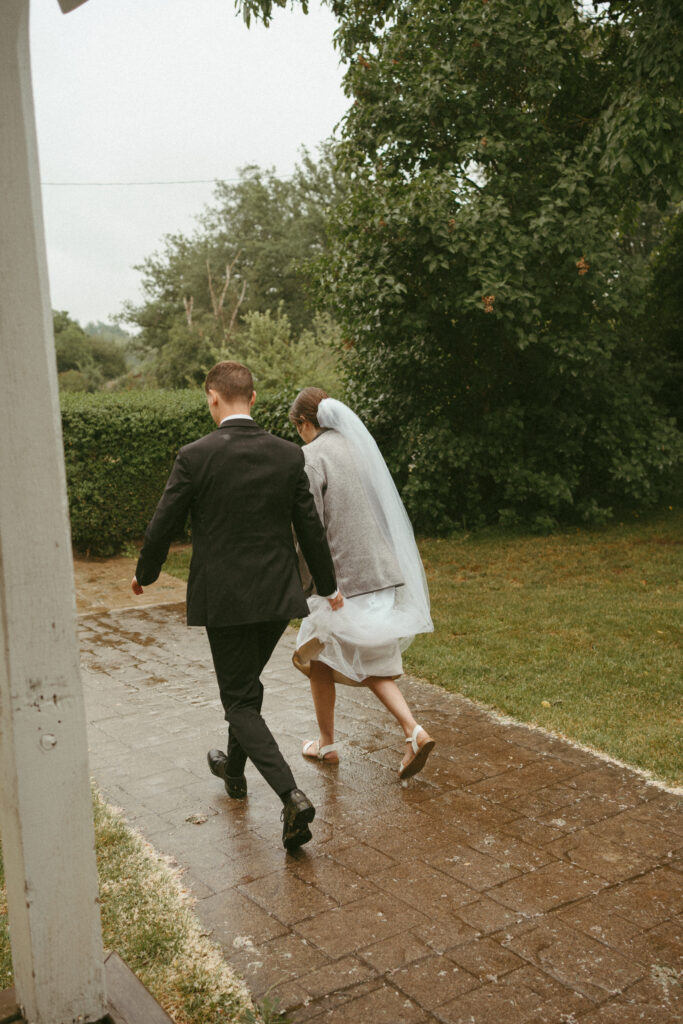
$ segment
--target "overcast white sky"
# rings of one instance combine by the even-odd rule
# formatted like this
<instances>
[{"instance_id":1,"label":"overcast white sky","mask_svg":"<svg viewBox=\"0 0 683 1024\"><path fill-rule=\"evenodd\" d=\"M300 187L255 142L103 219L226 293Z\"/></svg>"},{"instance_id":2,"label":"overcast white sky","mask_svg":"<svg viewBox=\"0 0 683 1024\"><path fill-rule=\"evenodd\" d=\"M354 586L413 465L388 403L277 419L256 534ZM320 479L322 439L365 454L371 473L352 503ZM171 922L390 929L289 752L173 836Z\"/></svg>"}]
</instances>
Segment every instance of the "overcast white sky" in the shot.
<instances>
[{"instance_id":1,"label":"overcast white sky","mask_svg":"<svg viewBox=\"0 0 683 1024\"><path fill-rule=\"evenodd\" d=\"M247 31L231 0L93 0L65 16L55 0L33 0L31 7L32 64L42 182L124 182L235 178L238 167L252 162L286 175L292 171L302 144L313 149L330 134L347 107L341 87L342 71L332 44L334 19L327 10L313 4L311 14L278 10L268 30L257 24ZM139 275L132 266L157 249L164 234L193 228L193 218L212 197L210 184L147 186L43 185L43 200L53 309L64 309L81 322L110 319L126 299L139 300Z\"/></svg>"}]
</instances>

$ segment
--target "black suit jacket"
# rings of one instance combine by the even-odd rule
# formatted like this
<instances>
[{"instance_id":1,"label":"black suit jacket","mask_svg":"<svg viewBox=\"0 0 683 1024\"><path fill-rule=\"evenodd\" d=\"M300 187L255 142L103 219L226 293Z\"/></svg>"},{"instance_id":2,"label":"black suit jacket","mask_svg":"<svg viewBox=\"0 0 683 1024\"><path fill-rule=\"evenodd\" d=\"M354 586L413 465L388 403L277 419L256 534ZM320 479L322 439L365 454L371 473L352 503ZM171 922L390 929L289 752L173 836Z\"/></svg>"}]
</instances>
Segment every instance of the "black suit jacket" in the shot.
<instances>
[{"instance_id":1,"label":"black suit jacket","mask_svg":"<svg viewBox=\"0 0 683 1024\"><path fill-rule=\"evenodd\" d=\"M163 494L147 528L136 571L136 579L143 586L156 581L172 540L180 533L189 512L191 519L193 552L187 590L187 625L221 626L289 619L306 615L308 610L300 579L292 532L292 524L320 594L333 594L336 582L332 559L305 472L303 452L296 444L273 436L248 419L233 420L180 450Z\"/></svg>"}]
</instances>

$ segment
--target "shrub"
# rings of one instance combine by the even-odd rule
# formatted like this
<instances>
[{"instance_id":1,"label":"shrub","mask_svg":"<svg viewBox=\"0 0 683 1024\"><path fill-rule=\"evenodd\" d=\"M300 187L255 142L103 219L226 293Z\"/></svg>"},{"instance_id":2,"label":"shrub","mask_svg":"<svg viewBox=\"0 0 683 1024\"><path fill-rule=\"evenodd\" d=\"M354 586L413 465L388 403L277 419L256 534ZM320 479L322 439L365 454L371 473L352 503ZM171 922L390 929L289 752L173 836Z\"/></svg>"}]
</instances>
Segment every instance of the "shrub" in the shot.
<instances>
[{"instance_id":1,"label":"shrub","mask_svg":"<svg viewBox=\"0 0 683 1024\"><path fill-rule=\"evenodd\" d=\"M253 371L256 389L277 387L278 383L300 388L310 385L319 386L334 394L340 390L339 354L342 348L341 335L338 327L327 314L319 314L313 319L312 327L301 332L298 337L293 337L290 321L281 304L276 311L246 313L244 320L244 327L229 350L229 358L234 358L246 363Z\"/></svg>"},{"instance_id":2,"label":"shrub","mask_svg":"<svg viewBox=\"0 0 683 1024\"><path fill-rule=\"evenodd\" d=\"M153 513L179 448L212 431L214 427L201 389L176 391L138 391L88 394L62 393L62 419L67 483L73 545L76 550L99 556L118 553L125 542L140 539ZM286 417L295 391L281 391L258 396L254 417L261 426L291 440L296 440L296 433Z\"/></svg>"},{"instance_id":3,"label":"shrub","mask_svg":"<svg viewBox=\"0 0 683 1024\"><path fill-rule=\"evenodd\" d=\"M71 392L86 392L92 390L90 382L85 374L74 368L58 373L58 382L60 390Z\"/></svg>"},{"instance_id":4,"label":"shrub","mask_svg":"<svg viewBox=\"0 0 683 1024\"><path fill-rule=\"evenodd\" d=\"M84 390L93 391L99 388L105 380L111 380L125 374L127 369L125 353L120 343L111 338L89 335L64 311L53 311L53 322L57 365L60 386L68 390ZM79 373L84 379L83 385L74 385L73 373Z\"/></svg>"}]
</instances>

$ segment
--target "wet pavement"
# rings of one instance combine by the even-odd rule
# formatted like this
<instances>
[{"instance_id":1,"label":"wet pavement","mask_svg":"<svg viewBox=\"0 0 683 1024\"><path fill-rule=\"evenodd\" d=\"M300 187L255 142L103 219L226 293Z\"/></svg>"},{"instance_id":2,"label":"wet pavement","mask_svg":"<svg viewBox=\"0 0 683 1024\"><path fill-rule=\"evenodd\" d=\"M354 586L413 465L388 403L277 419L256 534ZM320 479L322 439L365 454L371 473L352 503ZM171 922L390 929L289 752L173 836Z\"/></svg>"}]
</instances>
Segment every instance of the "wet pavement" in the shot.
<instances>
[{"instance_id":1,"label":"wet pavement","mask_svg":"<svg viewBox=\"0 0 683 1024\"><path fill-rule=\"evenodd\" d=\"M312 841L292 857L281 847L280 801L249 765L247 800L232 801L206 767L206 750L225 745L226 731L204 630L185 628L182 605L135 607L122 589L107 597L114 576L129 583L135 563L120 558L115 569L82 569L87 588L79 590L81 642L92 773L104 794L151 843L182 866L201 922L258 996L277 996L292 1021L340 1024L624 1024L666 1024L683 1019L683 818L681 798L626 769L543 733L499 721L465 699L411 679L401 685L415 713L438 742L424 772L402 788L395 773L404 748L393 720L364 688L338 688L337 713L341 764L327 767L301 759L301 742L317 735L307 680L291 666L294 632L287 631L264 674L266 717L301 786L317 806ZM176 601L184 586L163 576L159 590L146 590L147 600Z\"/></svg>"},{"instance_id":2,"label":"wet pavement","mask_svg":"<svg viewBox=\"0 0 683 1024\"><path fill-rule=\"evenodd\" d=\"M145 588L144 593L137 598L131 591L131 581L137 564L132 559L123 557L107 558L74 558L74 573L78 614L121 610L127 608L138 610L144 607L183 603L187 586L180 580L163 572L153 587Z\"/></svg>"}]
</instances>

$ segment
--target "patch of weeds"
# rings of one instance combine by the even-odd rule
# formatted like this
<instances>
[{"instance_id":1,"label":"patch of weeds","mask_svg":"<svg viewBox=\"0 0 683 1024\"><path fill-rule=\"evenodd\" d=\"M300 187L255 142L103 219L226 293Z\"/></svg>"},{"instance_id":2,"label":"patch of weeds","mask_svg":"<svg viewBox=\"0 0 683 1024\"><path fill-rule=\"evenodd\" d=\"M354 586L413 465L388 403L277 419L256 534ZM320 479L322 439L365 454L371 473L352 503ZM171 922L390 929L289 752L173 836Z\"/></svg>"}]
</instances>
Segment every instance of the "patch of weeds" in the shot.
<instances>
[{"instance_id":1,"label":"patch of weeds","mask_svg":"<svg viewBox=\"0 0 683 1024\"><path fill-rule=\"evenodd\" d=\"M263 1011L253 999L245 984L226 964L219 948L204 935L179 882L179 875L95 793L94 806L96 850L100 883L100 904L104 947L118 953L177 1024L285 1024L285 1017L278 1016L273 1004L264 1005ZM2 859L0 850L0 990L12 987L13 981Z\"/></svg>"},{"instance_id":2,"label":"patch of weeds","mask_svg":"<svg viewBox=\"0 0 683 1024\"><path fill-rule=\"evenodd\" d=\"M290 1019L285 1012L279 1010L279 1000L275 997L266 996L259 1002L259 1007L263 1024L291 1024ZM250 1019L247 1024L252 1024ZM256 1017L253 1021L256 1022Z\"/></svg>"},{"instance_id":3,"label":"patch of weeds","mask_svg":"<svg viewBox=\"0 0 683 1024\"><path fill-rule=\"evenodd\" d=\"M2 859L2 849L0 844L0 992L12 987L13 973L7 915L7 907L3 860Z\"/></svg>"},{"instance_id":4,"label":"patch of weeds","mask_svg":"<svg viewBox=\"0 0 683 1024\"><path fill-rule=\"evenodd\" d=\"M252 1020L261 1024L263 1019L245 984L227 966L219 949L204 936L179 883L178 874L138 835L130 830L115 812L96 795L95 804L95 824L104 946L116 950L178 1024L251 1024Z\"/></svg>"}]
</instances>

